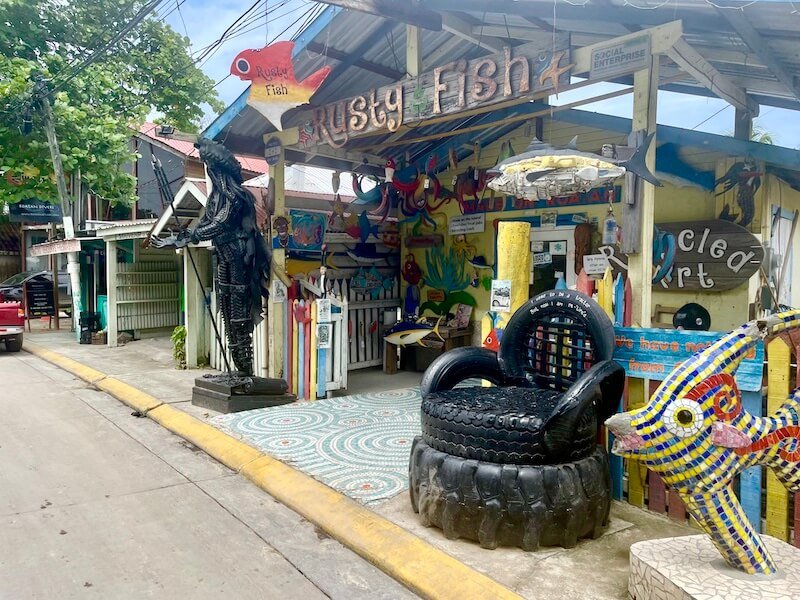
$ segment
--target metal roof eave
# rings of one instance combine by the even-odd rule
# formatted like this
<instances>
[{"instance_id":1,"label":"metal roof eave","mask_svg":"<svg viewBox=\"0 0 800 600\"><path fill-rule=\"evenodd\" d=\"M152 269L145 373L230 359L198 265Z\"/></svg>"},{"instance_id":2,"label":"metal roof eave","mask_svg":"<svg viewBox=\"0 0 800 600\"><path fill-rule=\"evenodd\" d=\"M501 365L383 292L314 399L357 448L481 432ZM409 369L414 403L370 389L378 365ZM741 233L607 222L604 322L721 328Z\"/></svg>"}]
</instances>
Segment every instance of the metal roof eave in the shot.
<instances>
[{"instance_id":1,"label":"metal roof eave","mask_svg":"<svg viewBox=\"0 0 800 600\"><path fill-rule=\"evenodd\" d=\"M295 41L292 59L307 47L312 40L331 23L335 16L345 9L334 6L328 6L302 31ZM215 139L245 107L249 92L249 86L237 98L234 102L230 105L201 133L200 137Z\"/></svg>"},{"instance_id":2,"label":"metal roof eave","mask_svg":"<svg viewBox=\"0 0 800 600\"><path fill-rule=\"evenodd\" d=\"M656 139L658 143L672 143L682 146L701 148L722 153L731 156L747 157L774 165L794 170L800 170L800 150L738 139L732 137L658 124L657 126ZM631 119L586 111L570 109L552 114L552 118L558 121L624 134L630 133L632 125Z\"/></svg>"}]
</instances>

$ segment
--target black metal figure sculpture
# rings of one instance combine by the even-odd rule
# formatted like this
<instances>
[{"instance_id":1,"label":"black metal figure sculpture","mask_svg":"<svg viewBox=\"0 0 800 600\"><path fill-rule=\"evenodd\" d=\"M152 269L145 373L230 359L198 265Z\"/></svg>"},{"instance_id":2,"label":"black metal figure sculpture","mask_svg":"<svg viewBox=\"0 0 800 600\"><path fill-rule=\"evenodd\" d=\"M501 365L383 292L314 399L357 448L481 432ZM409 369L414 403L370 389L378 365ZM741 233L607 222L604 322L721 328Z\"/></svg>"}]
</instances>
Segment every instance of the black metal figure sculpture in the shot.
<instances>
[{"instance_id":1,"label":"black metal figure sculpture","mask_svg":"<svg viewBox=\"0 0 800 600\"><path fill-rule=\"evenodd\" d=\"M173 245L179 248L188 244L208 240L212 241L217 261L215 280L219 305L225 325L229 349L239 376L253 376L253 357L252 334L254 328L262 319L262 297L267 297L271 258L271 251L256 225L255 198L242 184L241 166L234 156L222 145L202 137L195 145L199 150L200 159L206 164L213 188L208 198L204 214L194 229L185 229L168 238L154 241L153 245L160 247Z\"/></svg>"}]
</instances>

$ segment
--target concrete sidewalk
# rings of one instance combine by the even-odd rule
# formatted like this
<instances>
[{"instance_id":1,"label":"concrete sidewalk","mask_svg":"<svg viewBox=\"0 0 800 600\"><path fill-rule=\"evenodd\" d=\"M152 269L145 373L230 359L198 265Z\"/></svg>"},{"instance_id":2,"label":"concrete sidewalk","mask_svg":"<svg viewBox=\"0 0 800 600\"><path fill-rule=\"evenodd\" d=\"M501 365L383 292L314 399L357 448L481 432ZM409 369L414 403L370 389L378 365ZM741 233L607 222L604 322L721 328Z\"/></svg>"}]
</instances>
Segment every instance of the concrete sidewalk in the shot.
<instances>
[{"instance_id":1,"label":"concrete sidewalk","mask_svg":"<svg viewBox=\"0 0 800 600\"><path fill-rule=\"evenodd\" d=\"M612 523L607 533L597 541L584 540L575 549L550 548L534 553L526 553L518 549L483 550L476 544L462 540L446 540L440 530L421 527L406 494L401 494L388 501L371 508L376 518L384 520L415 536L427 547L442 553L477 572L482 573L523 597L531 600L549 598L610 600L627 597L628 551L630 544L640 540L697 533L689 527L621 503L615 503L612 509ZM123 347L111 349L104 346L81 346L62 333L41 332L27 336L29 341L52 350L113 377L147 393L157 399L206 423L215 413L192 406L189 401L193 379L201 373L197 371L179 371L174 369L168 340L156 339L133 342ZM407 374L399 376L381 376L371 381L392 389L416 384L419 374ZM308 519L314 522L314 514L307 514ZM390 547L382 549L389 554L393 553ZM375 562L379 564L383 557L375 557ZM414 575L402 574L401 580ZM413 582L403 581L414 589Z\"/></svg>"},{"instance_id":2,"label":"concrete sidewalk","mask_svg":"<svg viewBox=\"0 0 800 600\"><path fill-rule=\"evenodd\" d=\"M214 598L323 600L327 598L352 599L415 599L411 592L216 461L148 419L133 418L129 408L64 371L32 355L0 352L0 482L0 599L68 599Z\"/></svg>"}]
</instances>

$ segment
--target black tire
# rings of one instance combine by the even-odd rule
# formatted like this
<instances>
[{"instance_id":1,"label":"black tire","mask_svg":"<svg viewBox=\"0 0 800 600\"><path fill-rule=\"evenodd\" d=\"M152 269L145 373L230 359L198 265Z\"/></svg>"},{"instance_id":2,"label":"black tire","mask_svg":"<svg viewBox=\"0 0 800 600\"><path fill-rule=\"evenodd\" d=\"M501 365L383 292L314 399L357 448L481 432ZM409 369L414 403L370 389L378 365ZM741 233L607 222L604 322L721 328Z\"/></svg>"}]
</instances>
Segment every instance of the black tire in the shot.
<instances>
[{"instance_id":1,"label":"black tire","mask_svg":"<svg viewBox=\"0 0 800 600\"><path fill-rule=\"evenodd\" d=\"M465 387L423 396L421 408L421 428L424 441L435 449L457 457L507 464L544 464L579 458L591 452L596 433L582 442L577 439L569 455L556 456L549 452L545 444L545 423L564 395L557 391L514 387Z\"/></svg>"},{"instance_id":2,"label":"black tire","mask_svg":"<svg viewBox=\"0 0 800 600\"><path fill-rule=\"evenodd\" d=\"M598 446L590 456L575 462L542 466L498 464L465 459L443 453L430 447L418 436L414 441L409 465L410 493L413 510L418 513L423 525L440 527L448 539L466 538L477 541L484 548L493 549L499 546L517 546L527 551L535 551L541 546L559 545L568 548L575 547L579 538L600 536L608 523L611 497L608 455Z\"/></svg>"},{"instance_id":3,"label":"black tire","mask_svg":"<svg viewBox=\"0 0 800 600\"><path fill-rule=\"evenodd\" d=\"M6 338L5 344L8 352L20 352L22 348L23 342L23 334L18 334L12 338Z\"/></svg>"},{"instance_id":4,"label":"black tire","mask_svg":"<svg viewBox=\"0 0 800 600\"><path fill-rule=\"evenodd\" d=\"M432 393L451 389L461 382L471 378L480 378L485 379L497 385L504 385L506 380L500 368L496 353L486 348L470 347L463 347L448 351L435 359L425 371L421 384L421 392L423 396Z\"/></svg>"},{"instance_id":5,"label":"black tire","mask_svg":"<svg viewBox=\"0 0 800 600\"><path fill-rule=\"evenodd\" d=\"M537 295L516 311L507 324L502 336L498 357L503 372L510 378L528 378L538 387L548 387L564 391L586 371L588 365L612 358L614 347L614 333L613 324L599 305L586 295L572 290L551 290ZM581 351L582 360L573 360L570 369L558 369L556 376L547 376L542 369L534 369L536 340L537 334L543 336L568 330L587 349Z\"/></svg>"}]
</instances>

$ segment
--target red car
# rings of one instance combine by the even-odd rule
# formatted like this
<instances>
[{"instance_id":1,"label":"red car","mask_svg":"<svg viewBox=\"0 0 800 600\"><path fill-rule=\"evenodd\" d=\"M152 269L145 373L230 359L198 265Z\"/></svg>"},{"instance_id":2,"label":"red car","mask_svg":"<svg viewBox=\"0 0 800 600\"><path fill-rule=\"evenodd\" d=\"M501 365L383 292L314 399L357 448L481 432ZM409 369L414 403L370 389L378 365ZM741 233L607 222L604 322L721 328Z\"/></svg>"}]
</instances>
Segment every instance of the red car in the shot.
<instances>
[{"instance_id":1,"label":"red car","mask_svg":"<svg viewBox=\"0 0 800 600\"><path fill-rule=\"evenodd\" d=\"M5 342L6 350L10 352L18 352L22 349L24 326L24 313L22 306L19 302L0 302L0 342Z\"/></svg>"}]
</instances>

